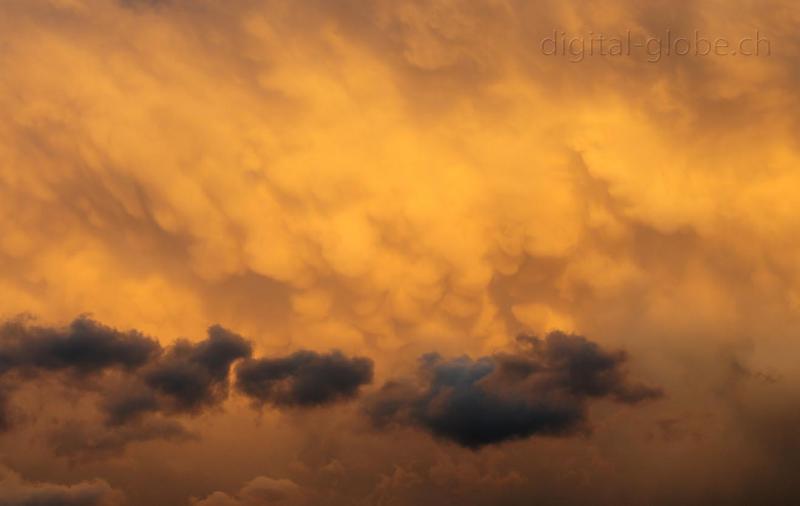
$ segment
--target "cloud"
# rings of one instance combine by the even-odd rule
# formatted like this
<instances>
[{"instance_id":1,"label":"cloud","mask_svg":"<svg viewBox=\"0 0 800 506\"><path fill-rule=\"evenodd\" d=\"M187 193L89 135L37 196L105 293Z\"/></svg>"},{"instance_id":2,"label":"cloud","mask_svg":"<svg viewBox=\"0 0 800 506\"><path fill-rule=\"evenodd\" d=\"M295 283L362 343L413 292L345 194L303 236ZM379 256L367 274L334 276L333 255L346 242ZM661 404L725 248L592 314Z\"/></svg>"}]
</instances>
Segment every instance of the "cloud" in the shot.
<instances>
[{"instance_id":1,"label":"cloud","mask_svg":"<svg viewBox=\"0 0 800 506\"><path fill-rule=\"evenodd\" d=\"M4 432L8 430L12 427L12 414L9 406L8 399L8 394L5 390L6 386L0 385L0 433Z\"/></svg>"},{"instance_id":2,"label":"cloud","mask_svg":"<svg viewBox=\"0 0 800 506\"><path fill-rule=\"evenodd\" d=\"M176 358L158 379L146 378L168 356L173 335L203 341L208 322L223 321L247 336L265 336L256 347L278 357L300 348L369 355L379 371L402 371L426 350L440 351L437 368L462 354L487 358L496 378L501 360L491 354L520 332L542 335L555 327L594 337L630 352L640 369L670 392L670 400L608 422L605 402L592 411L596 446L572 437L541 441L532 452L510 450L535 499L549 484L560 489L540 503L581 504L588 489L596 503L625 504L628 497L685 499L684 504L721 502L701 494L740 488L745 474L771 488L776 469L787 469L780 437L793 421L791 409L775 411L776 425L764 424L773 460L757 461L759 438L746 430L721 378L720 350L742 346L755 371L773 371L788 384L799 385L797 328L800 305L799 222L795 203L800 183L798 30L800 11L791 0L758 2L613 0L600 5L556 0L213 1L7 0L0 10L0 303L5 315L28 310L58 323L89 310L106 324L165 338L158 360L134 367L40 369L28 390L57 385L83 402L81 408L43 406L58 416L107 417L110 432L164 417L228 437L233 448L180 452L148 444L141 452L185 470L185 481L151 492L143 504L176 503L155 495L191 492L222 466L228 483L265 472L251 467L268 453L278 476L302 440L315 448L316 423L329 413L310 414L292 427L245 431L253 414L230 405L209 424L190 417L218 409L226 388L200 360ZM664 36L668 27L676 38L699 29L710 38L751 36L755 28L772 40L772 57L666 57L655 65L641 51L630 57L588 57L579 64L541 54L540 42L558 28L569 36ZM361 483L397 464L415 471L410 457L442 450L420 429L343 446L363 468L348 475L348 483ZM577 386L542 406L569 420L586 418L578 399L636 399L638 388L608 389L609 380L587 383L563 370L557 386L570 378ZM635 435L656 420L690 418L708 410L715 419L699 425L703 441L655 448ZM9 420L25 431L25 410L41 425L49 422L17 386L25 370L4 375ZM433 384L423 377L399 382L394 401L406 412ZM487 390L485 405L502 409L506 404L485 378L449 390ZM640 463L663 451L660 483ZM6 451L24 438L4 436L0 450L22 460L25 451ZM447 491L437 501L421 493L407 504L449 504ZM151 478L136 472L127 488L141 491ZM472 375L483 374L481 359L459 365ZM388 419L427 428L409 414ZM234 454L236 466L220 465L220 452ZM343 440L354 424L346 419L335 437ZM509 504L516 502L470 499L464 503ZM774 399L776 386L764 386L763 397ZM738 401L760 409L756 395ZM42 467L59 465L43 456Z\"/></svg>"},{"instance_id":3,"label":"cloud","mask_svg":"<svg viewBox=\"0 0 800 506\"><path fill-rule=\"evenodd\" d=\"M370 359L359 357L350 358L337 351L325 354L304 350L280 358L252 358L253 346L249 340L218 325L209 326L206 339L196 342L180 339L166 347L136 331L121 332L82 315L66 327L33 326L28 319L14 319L0 326L0 362L3 366L0 378L0 429L11 430L17 417L10 395L28 380L54 378L68 391L100 398L96 405L104 423L69 421L48 433L47 441L58 455L80 458L118 455L131 443L155 440L184 441L197 438L194 434L172 418L179 415L196 416L221 405L228 397L234 364L240 362L236 376L237 389L258 405L269 404L282 408L326 405L357 397L360 387L372 381L373 364Z\"/></svg>"},{"instance_id":4,"label":"cloud","mask_svg":"<svg viewBox=\"0 0 800 506\"><path fill-rule=\"evenodd\" d=\"M137 419L146 413L158 412L177 413L200 413L203 409L218 405L228 397L229 373L234 362L252 356L252 346L250 342L218 325L208 328L208 338L195 344L181 339L166 350L162 357L141 370L141 372L117 389L108 391L103 406L111 424L120 424Z\"/></svg>"},{"instance_id":5,"label":"cloud","mask_svg":"<svg viewBox=\"0 0 800 506\"><path fill-rule=\"evenodd\" d=\"M198 436L188 430L181 424L172 420L155 419L153 420L144 420L122 426L109 426L101 424L90 424L75 422L66 422L48 433L46 439L49 446L56 456L68 458L75 461L88 461L121 455L129 444L158 440L176 442L184 442L197 440Z\"/></svg>"},{"instance_id":6,"label":"cloud","mask_svg":"<svg viewBox=\"0 0 800 506\"><path fill-rule=\"evenodd\" d=\"M191 506L298 506L302 504L307 504L307 493L302 490L300 486L288 479L278 479L262 476L254 479L244 485L234 497L222 492L216 492L203 499L195 499L191 501Z\"/></svg>"},{"instance_id":7,"label":"cloud","mask_svg":"<svg viewBox=\"0 0 800 506\"><path fill-rule=\"evenodd\" d=\"M6 468L0 468L0 505L5 506L117 506L122 504L122 494L104 481L100 480L86 481L71 485L60 485L51 483L29 482L24 480L16 473Z\"/></svg>"},{"instance_id":8,"label":"cloud","mask_svg":"<svg viewBox=\"0 0 800 506\"><path fill-rule=\"evenodd\" d=\"M587 416L587 402L592 399L609 398L623 403L632 404L662 396L660 389L629 382L622 367L626 359L625 353L607 351L582 336L553 332L544 338L520 337L520 349L513 353L502 353L474 360L467 357L446 360L437 354L429 354L420 358L419 382L403 381L388 381L380 390L365 401L365 409L375 426L384 427L395 424L418 426L441 438L452 440L465 447L474 448L537 435L565 436L584 428Z\"/></svg>"},{"instance_id":9,"label":"cloud","mask_svg":"<svg viewBox=\"0 0 800 506\"><path fill-rule=\"evenodd\" d=\"M356 397L361 386L371 383L373 376L373 361L363 357L349 358L337 351L325 354L308 351L300 351L283 358L263 358L243 361L237 369L236 388L259 405L269 404L278 407L303 407L323 405Z\"/></svg>"},{"instance_id":10,"label":"cloud","mask_svg":"<svg viewBox=\"0 0 800 506\"><path fill-rule=\"evenodd\" d=\"M92 390L99 387L94 380L113 370L125 375L135 375L137 370L158 358L163 351L159 342L134 330L123 332L97 322L86 316L80 316L64 327L48 327L31 324L31 318L21 317L9 320L0 325L0 430L12 429L15 414L9 400L13 392L22 382L32 377L62 374L68 374L66 383L80 389Z\"/></svg>"},{"instance_id":11,"label":"cloud","mask_svg":"<svg viewBox=\"0 0 800 506\"><path fill-rule=\"evenodd\" d=\"M156 341L136 331L120 332L82 315L65 328L31 325L23 319L12 320L0 327L0 380L6 388L12 389L21 381L18 376L72 373L69 384L80 390L100 391L104 399L100 406L113 426L137 419L146 413L159 412L196 414L207 408L218 404L227 398L230 368L235 361L252 356L252 346L250 342L218 325L210 326L206 340L194 343L181 339L165 349ZM9 425L7 413L3 418L5 427ZM9 411L6 398L3 412Z\"/></svg>"},{"instance_id":12,"label":"cloud","mask_svg":"<svg viewBox=\"0 0 800 506\"><path fill-rule=\"evenodd\" d=\"M45 327L27 324L24 318L5 322L0 328L0 375L12 369L35 371L69 371L81 375L96 373L115 367L120 367L130 370L138 368L147 363L161 351L158 342L136 331L122 332L99 323L86 316L81 316L64 328Z\"/></svg>"},{"instance_id":13,"label":"cloud","mask_svg":"<svg viewBox=\"0 0 800 506\"><path fill-rule=\"evenodd\" d=\"M217 403L227 397L229 372L232 364L237 360L250 357L252 353L252 345L241 337L216 325L209 328L207 339L196 344L185 341L178 341L167 352L163 359L154 364L143 372L143 381L154 393L167 399L170 409L181 412L192 412Z\"/></svg>"}]
</instances>

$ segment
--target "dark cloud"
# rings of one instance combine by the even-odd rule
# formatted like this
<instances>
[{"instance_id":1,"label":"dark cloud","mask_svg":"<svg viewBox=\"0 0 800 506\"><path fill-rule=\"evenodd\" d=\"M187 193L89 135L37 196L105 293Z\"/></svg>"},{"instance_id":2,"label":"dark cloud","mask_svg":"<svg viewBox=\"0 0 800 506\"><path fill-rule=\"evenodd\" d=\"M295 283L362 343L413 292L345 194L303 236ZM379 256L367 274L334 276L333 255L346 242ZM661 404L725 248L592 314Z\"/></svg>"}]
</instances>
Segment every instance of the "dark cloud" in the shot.
<instances>
[{"instance_id":1,"label":"dark cloud","mask_svg":"<svg viewBox=\"0 0 800 506\"><path fill-rule=\"evenodd\" d=\"M210 327L206 339L195 344L181 339L166 350L155 340L135 331L122 332L82 316L63 328L31 325L28 319L20 318L7 322L0 327L0 380L4 389L0 398L0 428L8 429L10 425L6 391L11 390L25 377L63 372L71 373L69 384L79 389L99 390L103 398L100 409L105 412L110 425L118 425L141 418L144 414L158 411L167 412L196 413L227 398L229 372L234 361L252 356L252 345L242 337L217 325ZM93 381L102 375L104 381Z\"/></svg>"},{"instance_id":2,"label":"dark cloud","mask_svg":"<svg viewBox=\"0 0 800 506\"><path fill-rule=\"evenodd\" d=\"M127 379L123 384L106 390L102 407L110 425L119 425L139 418L145 414L157 411L175 413L198 413L204 409L218 404L228 397L230 368L235 361L252 356L252 345L242 337L217 325L208 328L208 338L195 344L181 339L164 352L160 358L142 369L138 374Z\"/></svg>"},{"instance_id":3,"label":"dark cloud","mask_svg":"<svg viewBox=\"0 0 800 506\"><path fill-rule=\"evenodd\" d=\"M111 456L121 453L129 444L153 440L186 441L196 437L177 422L157 415L198 414L205 409L218 405L227 398L230 369L233 363L252 354L252 345L240 336L216 325L209 328L207 339L196 343L180 340L162 352L159 357L130 375L118 378L119 382L110 384L102 391L102 400L99 407L107 422L103 426L91 427L81 424L69 423L50 434L49 442L56 454L73 458L91 458Z\"/></svg>"},{"instance_id":4,"label":"dark cloud","mask_svg":"<svg viewBox=\"0 0 800 506\"><path fill-rule=\"evenodd\" d=\"M164 358L147 370L144 375L144 382L158 395L166 399L173 411L194 412L206 406L215 404L227 397L228 389L228 378L231 366L236 360L250 357L252 353L252 345L243 338L216 325L209 328L207 339L195 344L182 340L177 342L169 351Z\"/></svg>"},{"instance_id":5,"label":"dark cloud","mask_svg":"<svg viewBox=\"0 0 800 506\"><path fill-rule=\"evenodd\" d=\"M82 315L65 328L56 328L31 325L24 319L17 319L7 322L0 327L0 374L14 369L52 371L68 370L81 375L93 374L114 367L129 369L135 369L147 363L160 353L161 347L156 341L134 330L123 332L101 324Z\"/></svg>"},{"instance_id":6,"label":"dark cloud","mask_svg":"<svg viewBox=\"0 0 800 506\"><path fill-rule=\"evenodd\" d=\"M270 358L254 359L243 361L237 369L237 389L255 401L258 405L269 404L276 406L317 406L355 397L358 393L360 387L371 382L373 375L373 364L370 359L361 357L349 358L337 351L326 354L320 354L309 351L300 351L283 358Z\"/></svg>"},{"instance_id":7,"label":"dark cloud","mask_svg":"<svg viewBox=\"0 0 800 506\"><path fill-rule=\"evenodd\" d=\"M105 391L100 407L106 418L107 424L111 426L123 425L129 422L138 420L146 414L158 411L160 407L159 400L154 391L137 379L133 379L119 386L110 388Z\"/></svg>"},{"instance_id":8,"label":"dark cloud","mask_svg":"<svg viewBox=\"0 0 800 506\"><path fill-rule=\"evenodd\" d=\"M157 341L134 330L123 332L95 321L86 316L80 316L65 327L49 327L33 325L30 318L20 317L3 323L0 327L0 431L8 431L12 425L13 412L9 402L10 395L23 378L45 374L66 373L71 375L74 386L90 388L90 379L112 370L118 370L126 374L133 374L145 365L158 359L163 350Z\"/></svg>"},{"instance_id":9,"label":"dark cloud","mask_svg":"<svg viewBox=\"0 0 800 506\"><path fill-rule=\"evenodd\" d=\"M473 448L536 435L561 435L573 433L585 427L588 399L607 398L630 404L661 396L660 390L628 381L622 367L626 359L625 353L608 351L581 336L552 332L544 340L534 337L520 337L520 350L513 353L502 353L474 360L467 357L446 360L437 354L424 355L420 360L420 381L390 381L366 401L366 411L377 428L397 424L420 426L437 436L454 441L463 446Z\"/></svg>"},{"instance_id":10,"label":"dark cloud","mask_svg":"<svg viewBox=\"0 0 800 506\"><path fill-rule=\"evenodd\" d=\"M158 342L135 331L121 332L83 316L63 328L31 325L30 319L19 318L0 325L0 430L6 431L12 428L16 413L8 399L26 380L55 378L69 391L98 396L99 420L66 421L49 434L48 442L57 455L75 458L103 457L120 453L131 443L153 440L184 441L195 437L179 423L170 418L176 415L198 415L220 405L229 396L231 372L236 361L242 361L237 374L237 389L259 404L306 407L327 404L356 396L361 386L372 381L373 361L362 357L349 358L338 352L323 354L307 351L299 351L286 357L252 359L253 349L250 341L218 325L209 327L206 339L196 342L180 339L170 346L162 347Z\"/></svg>"}]
</instances>

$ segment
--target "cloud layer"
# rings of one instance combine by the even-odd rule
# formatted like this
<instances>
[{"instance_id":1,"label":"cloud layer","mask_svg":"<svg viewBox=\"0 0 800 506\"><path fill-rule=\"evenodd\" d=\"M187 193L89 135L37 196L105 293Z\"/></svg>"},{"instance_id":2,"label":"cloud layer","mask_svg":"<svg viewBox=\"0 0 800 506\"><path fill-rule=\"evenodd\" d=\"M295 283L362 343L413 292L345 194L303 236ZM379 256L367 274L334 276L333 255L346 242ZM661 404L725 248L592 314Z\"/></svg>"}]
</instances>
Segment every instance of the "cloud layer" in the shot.
<instances>
[{"instance_id":1,"label":"cloud layer","mask_svg":"<svg viewBox=\"0 0 800 506\"><path fill-rule=\"evenodd\" d=\"M72 485L64 485L26 481L16 473L6 468L0 468L0 503L4 506L121 506L123 502L123 497L121 493L110 486L105 481L97 480L83 482Z\"/></svg>"},{"instance_id":2,"label":"cloud layer","mask_svg":"<svg viewBox=\"0 0 800 506\"><path fill-rule=\"evenodd\" d=\"M287 479L276 479L264 476L260 476L246 483L234 497L222 492L216 492L203 499L196 499L191 502L191 506L268 506L273 505L296 506L307 504L307 494L295 483Z\"/></svg>"},{"instance_id":3,"label":"cloud layer","mask_svg":"<svg viewBox=\"0 0 800 506\"><path fill-rule=\"evenodd\" d=\"M800 8L793 0L609 0L601 6L574 0L163 0L2 0L0 15L0 322L22 313L36 314L41 323L23 322L0 346L0 457L31 480L74 484L100 478L125 492L131 506L178 505L219 492L238 502L242 484L256 475L290 480L321 504L474 505L584 504L619 505L796 504L800 486L794 474L800 454L796 431L800 382L800 299L799 126ZM644 50L617 57L594 55L578 63L541 52L541 42L557 30L574 37L702 36L736 41L757 34L770 40L770 56L665 56L653 64ZM357 397L374 393L360 357L369 357L378 389L386 423L404 429L371 431ZM588 340L561 347L514 343L518 334L544 336L556 329ZM634 402L655 393L632 378L662 387L667 394L656 402ZM252 352L230 331L207 331L215 321L247 338ZM538 437L586 432L592 437ZM318 375L335 368L330 385Z\"/></svg>"}]
</instances>

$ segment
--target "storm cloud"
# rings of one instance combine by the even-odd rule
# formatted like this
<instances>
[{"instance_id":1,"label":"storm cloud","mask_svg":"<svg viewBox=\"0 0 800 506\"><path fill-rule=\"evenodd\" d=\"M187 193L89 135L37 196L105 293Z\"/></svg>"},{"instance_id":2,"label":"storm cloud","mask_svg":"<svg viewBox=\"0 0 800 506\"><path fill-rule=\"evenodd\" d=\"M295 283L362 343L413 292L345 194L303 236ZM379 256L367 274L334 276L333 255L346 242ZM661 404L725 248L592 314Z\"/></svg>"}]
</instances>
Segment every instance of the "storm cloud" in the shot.
<instances>
[{"instance_id":1,"label":"storm cloud","mask_svg":"<svg viewBox=\"0 0 800 506\"><path fill-rule=\"evenodd\" d=\"M361 386L371 383L373 376L373 361L363 357L349 358L337 351L325 354L308 351L299 351L286 357L280 358L266 358L246 360L237 368L237 389L250 398L258 405L268 404L279 407L318 406L356 397Z\"/></svg>"},{"instance_id":2,"label":"storm cloud","mask_svg":"<svg viewBox=\"0 0 800 506\"><path fill-rule=\"evenodd\" d=\"M628 404L633 404L662 396L660 389L629 381L623 368L626 358L625 352L609 351L581 336L552 331L545 338L523 337L518 339L519 349L512 353L501 353L476 359L463 357L447 360L437 354L429 354L420 358L418 381L390 381L365 401L365 409L375 426L384 427L396 424L418 426L435 435L469 448L474 448L537 435L568 435L585 428L587 420L587 404L592 399L606 398Z\"/></svg>"}]
</instances>

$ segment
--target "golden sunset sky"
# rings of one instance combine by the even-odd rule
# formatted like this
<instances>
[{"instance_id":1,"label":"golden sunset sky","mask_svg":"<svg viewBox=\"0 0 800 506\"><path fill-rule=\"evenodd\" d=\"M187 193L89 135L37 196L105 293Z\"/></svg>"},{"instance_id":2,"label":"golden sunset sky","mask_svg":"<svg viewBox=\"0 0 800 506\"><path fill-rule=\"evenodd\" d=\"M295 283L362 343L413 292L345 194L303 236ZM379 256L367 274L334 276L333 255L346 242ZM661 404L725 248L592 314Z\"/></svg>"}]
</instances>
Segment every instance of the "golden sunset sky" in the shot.
<instances>
[{"instance_id":1,"label":"golden sunset sky","mask_svg":"<svg viewBox=\"0 0 800 506\"><path fill-rule=\"evenodd\" d=\"M0 0L0 506L284 506L800 505L800 88L800 4L792 0L569 0ZM647 44L620 55L588 53L592 37L666 41L667 35L692 42L723 40L735 51L747 37L758 41L759 54L660 54L656 62ZM581 41L581 58L574 52L550 54L547 38Z\"/></svg>"}]
</instances>

